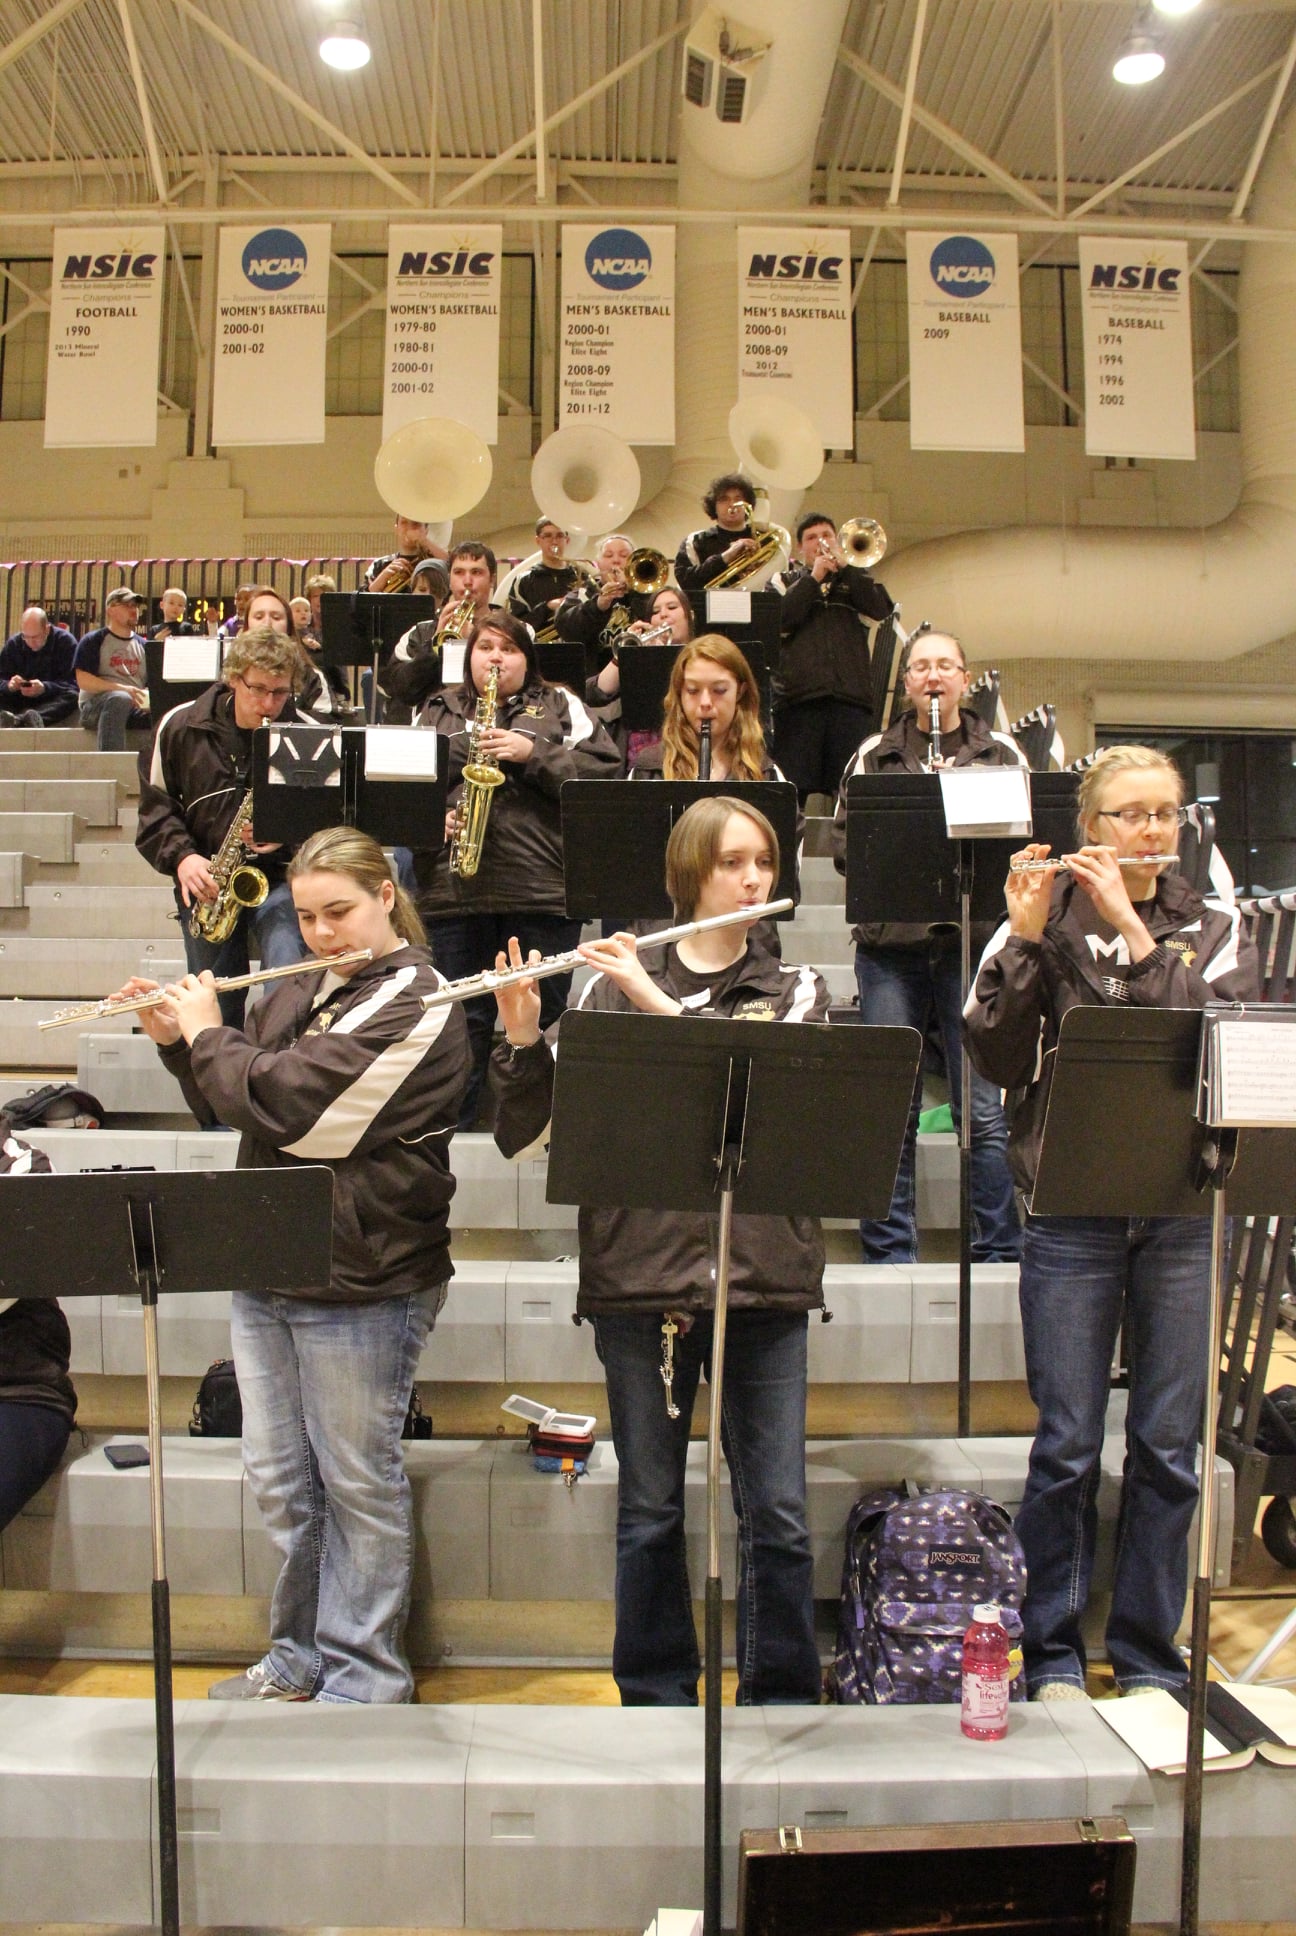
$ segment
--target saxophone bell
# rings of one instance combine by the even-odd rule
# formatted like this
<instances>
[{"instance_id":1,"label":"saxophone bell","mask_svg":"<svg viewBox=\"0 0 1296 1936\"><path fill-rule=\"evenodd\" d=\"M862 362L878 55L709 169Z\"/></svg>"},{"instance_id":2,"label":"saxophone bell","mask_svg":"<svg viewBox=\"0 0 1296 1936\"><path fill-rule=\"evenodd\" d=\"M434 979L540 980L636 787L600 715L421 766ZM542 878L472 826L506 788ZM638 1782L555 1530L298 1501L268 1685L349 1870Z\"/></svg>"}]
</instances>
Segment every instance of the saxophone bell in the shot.
<instances>
[{"instance_id":1,"label":"saxophone bell","mask_svg":"<svg viewBox=\"0 0 1296 1936\"><path fill-rule=\"evenodd\" d=\"M448 862L450 873L460 879L472 878L478 871L494 791L504 782L505 776L498 763L484 749L484 736L494 731L498 700L498 666L491 665L477 706L469 736L468 759L464 766L462 788Z\"/></svg>"},{"instance_id":2,"label":"saxophone bell","mask_svg":"<svg viewBox=\"0 0 1296 1936\"><path fill-rule=\"evenodd\" d=\"M218 892L212 902L196 902L189 914L189 929L192 936L213 945L220 945L232 934L243 911L263 904L269 894L269 882L265 873L246 859L243 836L252 823L253 791L248 789L211 863L211 871Z\"/></svg>"}]
</instances>

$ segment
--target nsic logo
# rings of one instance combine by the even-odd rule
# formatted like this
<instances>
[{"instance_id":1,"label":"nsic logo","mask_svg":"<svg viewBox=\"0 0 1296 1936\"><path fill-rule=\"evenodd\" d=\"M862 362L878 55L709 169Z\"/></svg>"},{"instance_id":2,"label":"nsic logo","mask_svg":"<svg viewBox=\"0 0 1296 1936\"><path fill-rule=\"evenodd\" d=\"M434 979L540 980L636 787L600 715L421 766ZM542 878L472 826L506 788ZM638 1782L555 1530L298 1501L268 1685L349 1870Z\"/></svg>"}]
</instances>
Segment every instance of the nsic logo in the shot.
<instances>
[{"instance_id":1,"label":"nsic logo","mask_svg":"<svg viewBox=\"0 0 1296 1936\"><path fill-rule=\"evenodd\" d=\"M795 279L840 282L843 258L839 255L821 257L812 252L804 254L754 254L749 258L748 280L755 280L775 278L780 280Z\"/></svg>"},{"instance_id":2,"label":"nsic logo","mask_svg":"<svg viewBox=\"0 0 1296 1936\"><path fill-rule=\"evenodd\" d=\"M154 277L157 258L152 252L133 256L130 250L94 255L70 255L66 257L62 277L63 281L115 279L150 279Z\"/></svg>"},{"instance_id":3,"label":"nsic logo","mask_svg":"<svg viewBox=\"0 0 1296 1936\"><path fill-rule=\"evenodd\" d=\"M1092 266L1090 288L1095 289L1111 289L1123 291L1158 291L1169 294L1179 294L1180 267L1159 267L1153 263L1120 264L1116 263L1097 263Z\"/></svg>"},{"instance_id":4,"label":"nsic logo","mask_svg":"<svg viewBox=\"0 0 1296 1936\"><path fill-rule=\"evenodd\" d=\"M650 273L652 266L651 252L645 240L635 232L621 227L602 231L592 239L585 253L585 266L590 278L601 287L610 291L623 292L637 287Z\"/></svg>"},{"instance_id":5,"label":"nsic logo","mask_svg":"<svg viewBox=\"0 0 1296 1936\"><path fill-rule=\"evenodd\" d=\"M281 291L294 285L307 270L307 254L305 245L297 235L287 229L271 228L260 232L250 240L243 251L242 266L245 277L258 289L269 292Z\"/></svg>"},{"instance_id":6,"label":"nsic logo","mask_svg":"<svg viewBox=\"0 0 1296 1936\"><path fill-rule=\"evenodd\" d=\"M407 251L402 254L397 274L399 279L411 279L455 277L485 278L491 276L494 257L493 251L471 252L463 247L458 249L433 252L423 251Z\"/></svg>"},{"instance_id":7,"label":"nsic logo","mask_svg":"<svg viewBox=\"0 0 1296 1936\"><path fill-rule=\"evenodd\" d=\"M964 235L947 237L933 250L930 260L930 272L942 294L964 298L980 297L987 293L995 281L996 269L995 260L990 250L978 239Z\"/></svg>"}]
</instances>

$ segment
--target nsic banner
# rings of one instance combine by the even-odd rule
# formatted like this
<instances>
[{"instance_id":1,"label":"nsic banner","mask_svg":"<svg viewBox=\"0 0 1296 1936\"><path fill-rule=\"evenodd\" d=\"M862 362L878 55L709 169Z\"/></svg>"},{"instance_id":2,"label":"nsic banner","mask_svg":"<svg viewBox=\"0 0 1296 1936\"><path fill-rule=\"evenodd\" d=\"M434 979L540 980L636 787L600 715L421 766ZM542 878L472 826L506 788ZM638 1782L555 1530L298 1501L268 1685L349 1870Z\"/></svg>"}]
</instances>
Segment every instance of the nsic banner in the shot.
<instances>
[{"instance_id":1,"label":"nsic banner","mask_svg":"<svg viewBox=\"0 0 1296 1936\"><path fill-rule=\"evenodd\" d=\"M1025 448L1017 237L911 232L906 235L910 366L910 447L983 451L1021 451Z\"/></svg>"},{"instance_id":2,"label":"nsic banner","mask_svg":"<svg viewBox=\"0 0 1296 1936\"><path fill-rule=\"evenodd\" d=\"M489 444L497 443L502 244L501 226L442 228L402 225L389 228L386 345L383 426L384 440L409 421L428 416L455 418Z\"/></svg>"},{"instance_id":3,"label":"nsic banner","mask_svg":"<svg viewBox=\"0 0 1296 1936\"><path fill-rule=\"evenodd\" d=\"M217 446L322 443L324 439L324 383L331 227L323 225L223 228L220 238L213 396L212 442Z\"/></svg>"},{"instance_id":4,"label":"nsic banner","mask_svg":"<svg viewBox=\"0 0 1296 1936\"><path fill-rule=\"evenodd\" d=\"M1085 377L1085 448L1088 455L1139 458L1193 459L1196 455L1188 250L1184 242L1081 237L1079 243Z\"/></svg>"},{"instance_id":5,"label":"nsic banner","mask_svg":"<svg viewBox=\"0 0 1296 1936\"><path fill-rule=\"evenodd\" d=\"M567 224L562 229L562 301L558 420L562 426L591 422L627 442L651 446L674 443L674 228L669 226L626 228Z\"/></svg>"},{"instance_id":6,"label":"nsic banner","mask_svg":"<svg viewBox=\"0 0 1296 1936\"><path fill-rule=\"evenodd\" d=\"M738 400L767 395L795 404L811 418L826 449L854 449L851 353L851 286L849 230L739 229L737 262L739 303Z\"/></svg>"},{"instance_id":7,"label":"nsic banner","mask_svg":"<svg viewBox=\"0 0 1296 1936\"><path fill-rule=\"evenodd\" d=\"M53 239L44 439L45 447L152 446L157 442L158 368L166 232L160 227L143 229L55 229Z\"/></svg>"}]
</instances>

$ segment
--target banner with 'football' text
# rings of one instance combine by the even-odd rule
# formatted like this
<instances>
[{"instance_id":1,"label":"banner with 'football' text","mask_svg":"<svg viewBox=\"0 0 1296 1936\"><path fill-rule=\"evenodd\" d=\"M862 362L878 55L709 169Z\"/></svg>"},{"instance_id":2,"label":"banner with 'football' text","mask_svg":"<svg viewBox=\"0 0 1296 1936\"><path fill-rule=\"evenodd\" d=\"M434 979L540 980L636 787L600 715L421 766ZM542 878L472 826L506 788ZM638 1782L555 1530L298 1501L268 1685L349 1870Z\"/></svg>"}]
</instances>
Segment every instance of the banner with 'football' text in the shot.
<instances>
[{"instance_id":1,"label":"banner with 'football' text","mask_svg":"<svg viewBox=\"0 0 1296 1936\"><path fill-rule=\"evenodd\" d=\"M1079 239L1085 378L1085 443L1086 455L1191 460L1196 454L1189 268L1186 242L1083 237Z\"/></svg>"},{"instance_id":2,"label":"banner with 'football' text","mask_svg":"<svg viewBox=\"0 0 1296 1936\"><path fill-rule=\"evenodd\" d=\"M631 444L668 445L675 442L674 365L675 236L673 226L614 227L566 224L562 228L561 318L558 421L563 426L590 422Z\"/></svg>"},{"instance_id":3,"label":"banner with 'football' text","mask_svg":"<svg viewBox=\"0 0 1296 1936\"><path fill-rule=\"evenodd\" d=\"M912 448L982 451L1022 451L1025 446L1017 237L909 232L906 237L910 367L910 440Z\"/></svg>"},{"instance_id":4,"label":"banner with 'football' text","mask_svg":"<svg viewBox=\"0 0 1296 1936\"><path fill-rule=\"evenodd\" d=\"M216 446L323 443L325 432L324 387L331 230L328 224L223 228L220 239L214 356L212 441Z\"/></svg>"},{"instance_id":5,"label":"banner with 'football' text","mask_svg":"<svg viewBox=\"0 0 1296 1936\"><path fill-rule=\"evenodd\" d=\"M487 444L497 443L499 407L498 381L503 231L498 225L445 228L400 225L389 228L385 383L382 433L384 440L409 421L428 416L452 418L470 428Z\"/></svg>"},{"instance_id":6,"label":"banner with 'football' text","mask_svg":"<svg viewBox=\"0 0 1296 1936\"><path fill-rule=\"evenodd\" d=\"M163 227L139 229L55 229L53 239L44 436L45 448L157 445L158 366L166 241Z\"/></svg>"}]
</instances>

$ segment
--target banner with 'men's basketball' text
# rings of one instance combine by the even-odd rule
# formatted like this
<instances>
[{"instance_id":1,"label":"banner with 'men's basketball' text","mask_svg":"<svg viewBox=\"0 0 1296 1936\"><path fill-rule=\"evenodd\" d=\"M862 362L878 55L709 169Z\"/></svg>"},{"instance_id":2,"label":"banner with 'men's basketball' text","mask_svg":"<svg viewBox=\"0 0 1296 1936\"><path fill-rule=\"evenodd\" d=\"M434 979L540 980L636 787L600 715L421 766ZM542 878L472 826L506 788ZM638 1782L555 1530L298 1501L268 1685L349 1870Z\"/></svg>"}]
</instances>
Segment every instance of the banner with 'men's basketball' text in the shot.
<instances>
[{"instance_id":1,"label":"banner with 'men's basketball' text","mask_svg":"<svg viewBox=\"0 0 1296 1936\"><path fill-rule=\"evenodd\" d=\"M674 443L674 342L675 236L671 226L613 227L565 224L562 230L562 306L559 375L559 424L592 423L629 443L653 445Z\"/></svg>"}]
</instances>

